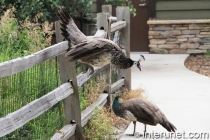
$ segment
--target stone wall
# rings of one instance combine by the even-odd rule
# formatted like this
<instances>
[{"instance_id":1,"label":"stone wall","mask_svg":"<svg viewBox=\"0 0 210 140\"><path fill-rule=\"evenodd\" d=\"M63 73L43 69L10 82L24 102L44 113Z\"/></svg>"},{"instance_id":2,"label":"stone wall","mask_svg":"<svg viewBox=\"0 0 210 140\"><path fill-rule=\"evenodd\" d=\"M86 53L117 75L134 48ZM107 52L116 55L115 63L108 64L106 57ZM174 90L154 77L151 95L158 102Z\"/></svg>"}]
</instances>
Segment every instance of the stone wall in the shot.
<instances>
[{"instance_id":1,"label":"stone wall","mask_svg":"<svg viewBox=\"0 0 210 140\"><path fill-rule=\"evenodd\" d=\"M149 46L150 50L150 53L165 54L201 54L210 51L210 20L150 20L148 21L149 27L149 38L150 42Z\"/></svg>"}]
</instances>

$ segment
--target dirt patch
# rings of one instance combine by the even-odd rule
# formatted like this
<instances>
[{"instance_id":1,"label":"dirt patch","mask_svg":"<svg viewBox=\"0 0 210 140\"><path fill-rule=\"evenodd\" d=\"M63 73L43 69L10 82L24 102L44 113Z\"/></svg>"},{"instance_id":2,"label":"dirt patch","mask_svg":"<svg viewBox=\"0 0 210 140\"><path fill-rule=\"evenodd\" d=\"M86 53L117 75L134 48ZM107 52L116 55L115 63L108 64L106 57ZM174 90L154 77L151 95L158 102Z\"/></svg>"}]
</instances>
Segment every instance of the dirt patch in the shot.
<instances>
[{"instance_id":1,"label":"dirt patch","mask_svg":"<svg viewBox=\"0 0 210 140\"><path fill-rule=\"evenodd\" d=\"M192 55L188 57L185 61L185 66L189 69L198 73L206 76L210 76L210 56L202 55Z\"/></svg>"}]
</instances>

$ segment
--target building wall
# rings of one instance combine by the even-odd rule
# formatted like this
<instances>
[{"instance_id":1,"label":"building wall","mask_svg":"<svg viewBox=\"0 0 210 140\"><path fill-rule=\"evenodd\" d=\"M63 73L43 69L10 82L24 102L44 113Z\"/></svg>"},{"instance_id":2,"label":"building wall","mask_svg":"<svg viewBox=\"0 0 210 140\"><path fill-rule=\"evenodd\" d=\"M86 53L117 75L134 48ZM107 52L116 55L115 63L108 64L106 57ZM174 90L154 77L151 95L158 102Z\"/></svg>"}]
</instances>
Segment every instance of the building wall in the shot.
<instances>
[{"instance_id":1,"label":"building wall","mask_svg":"<svg viewBox=\"0 0 210 140\"><path fill-rule=\"evenodd\" d=\"M210 0L156 0L156 19L160 20L162 19L166 20L167 19L210 19Z\"/></svg>"},{"instance_id":2,"label":"building wall","mask_svg":"<svg viewBox=\"0 0 210 140\"><path fill-rule=\"evenodd\" d=\"M150 49L150 53L169 54L196 54L205 53L209 51L210 51L210 21L208 20L150 20L148 21L149 27L149 38L150 42L149 47Z\"/></svg>"}]
</instances>

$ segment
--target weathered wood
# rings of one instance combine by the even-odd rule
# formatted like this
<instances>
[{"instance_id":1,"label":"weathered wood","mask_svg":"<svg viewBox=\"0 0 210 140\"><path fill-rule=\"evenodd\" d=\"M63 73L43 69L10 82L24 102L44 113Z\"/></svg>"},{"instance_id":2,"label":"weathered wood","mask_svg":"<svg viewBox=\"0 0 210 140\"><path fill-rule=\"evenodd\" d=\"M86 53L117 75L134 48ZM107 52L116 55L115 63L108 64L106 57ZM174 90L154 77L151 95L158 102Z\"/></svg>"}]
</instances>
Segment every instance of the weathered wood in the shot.
<instances>
[{"instance_id":1,"label":"weathered wood","mask_svg":"<svg viewBox=\"0 0 210 140\"><path fill-rule=\"evenodd\" d=\"M33 54L20 58L15 59L1 63L0 64L0 78L8 76L25 70L30 68L37 64L47 60L58 55L59 54L67 50L68 48L68 42L66 41L54 45L50 47L44 49Z\"/></svg>"},{"instance_id":2,"label":"weathered wood","mask_svg":"<svg viewBox=\"0 0 210 140\"><path fill-rule=\"evenodd\" d=\"M120 45L120 41L119 43L120 39L121 30L118 30L120 31L116 31L114 34L113 41L114 42L119 45Z\"/></svg>"},{"instance_id":3,"label":"weathered wood","mask_svg":"<svg viewBox=\"0 0 210 140\"><path fill-rule=\"evenodd\" d=\"M107 18L108 20L108 15L104 13L98 13L97 16L97 30L102 30L102 29L106 31L108 31L108 22Z\"/></svg>"},{"instance_id":4,"label":"weathered wood","mask_svg":"<svg viewBox=\"0 0 210 140\"><path fill-rule=\"evenodd\" d=\"M94 69L94 73L91 75L90 76L90 71L89 71L85 73L81 73L78 75L77 76L77 80L78 86L81 86L86 82L100 73L105 70L110 66L107 65L105 66L100 68Z\"/></svg>"},{"instance_id":5,"label":"weathered wood","mask_svg":"<svg viewBox=\"0 0 210 140\"><path fill-rule=\"evenodd\" d=\"M65 114L66 124L69 124L71 120L75 120L76 124L76 131L74 135L69 139L73 140L75 139L79 139L83 140L84 139L82 134L81 119L81 112L80 107L79 94L77 82L76 73L76 69L75 62L70 62L69 63L68 58L65 57L65 54L62 54L58 56L58 58L60 66L60 74L61 82L63 83L69 80L70 79L72 80L74 93L70 96L64 99L64 106ZM60 25L60 21L58 21L55 23L56 35L56 40L57 42L61 42L63 39L62 35L61 37Z\"/></svg>"},{"instance_id":6,"label":"weathered wood","mask_svg":"<svg viewBox=\"0 0 210 140\"><path fill-rule=\"evenodd\" d=\"M120 21L116 22L112 24L111 25L111 33L113 33L120 30L125 27L126 27L126 21Z\"/></svg>"},{"instance_id":7,"label":"weathered wood","mask_svg":"<svg viewBox=\"0 0 210 140\"><path fill-rule=\"evenodd\" d=\"M112 5L102 5L102 13L108 13L108 16L111 16L112 14Z\"/></svg>"},{"instance_id":8,"label":"weathered wood","mask_svg":"<svg viewBox=\"0 0 210 140\"><path fill-rule=\"evenodd\" d=\"M50 140L66 140L72 136L73 135L74 135L76 128L76 124L68 124L70 125L66 125L60 130L58 131L60 132L56 132Z\"/></svg>"},{"instance_id":9,"label":"weathered wood","mask_svg":"<svg viewBox=\"0 0 210 140\"><path fill-rule=\"evenodd\" d=\"M108 99L107 97L108 101L107 99L107 106L108 104L111 108L112 102L111 88L111 64L109 64L107 70L105 71L106 77L106 82L108 85L105 90L106 90L106 93L108 93Z\"/></svg>"},{"instance_id":10,"label":"weathered wood","mask_svg":"<svg viewBox=\"0 0 210 140\"><path fill-rule=\"evenodd\" d=\"M50 47L44 49L33 54L36 56L36 60L35 63L37 64L47 60L50 58L57 56L62 53L68 49L68 42L67 41L63 42L62 42L54 45Z\"/></svg>"},{"instance_id":11,"label":"weathered wood","mask_svg":"<svg viewBox=\"0 0 210 140\"><path fill-rule=\"evenodd\" d=\"M97 31L94 36L88 36L87 35L88 39L99 38L107 38L107 32L103 30L97 30Z\"/></svg>"},{"instance_id":12,"label":"weathered wood","mask_svg":"<svg viewBox=\"0 0 210 140\"><path fill-rule=\"evenodd\" d=\"M0 118L0 137L10 133L18 128L19 128L31 120L35 118L43 113L49 109L54 105L60 101L64 99L74 92L70 83L66 83L64 84L63 84L57 88L45 95L40 98L33 101L16 111L6 116L7 117Z\"/></svg>"},{"instance_id":13,"label":"weathered wood","mask_svg":"<svg viewBox=\"0 0 210 140\"><path fill-rule=\"evenodd\" d=\"M115 92L115 91L124 85L125 81L125 79L121 79L111 85L111 93Z\"/></svg>"},{"instance_id":14,"label":"weathered wood","mask_svg":"<svg viewBox=\"0 0 210 140\"><path fill-rule=\"evenodd\" d=\"M107 98L108 94L101 94L97 101L96 101L88 107L83 111L82 112L82 116L81 114L82 118L81 116L82 120L82 128L85 124L86 126L87 121L92 117L92 115L96 109L95 107L98 106L102 107L107 102Z\"/></svg>"},{"instance_id":15,"label":"weathered wood","mask_svg":"<svg viewBox=\"0 0 210 140\"><path fill-rule=\"evenodd\" d=\"M117 17L111 16L108 18L112 21L110 22L116 22L117 21Z\"/></svg>"},{"instance_id":16,"label":"weathered wood","mask_svg":"<svg viewBox=\"0 0 210 140\"><path fill-rule=\"evenodd\" d=\"M119 46L125 49L126 51L127 58L128 57L130 57L130 12L129 7L124 7L120 6L116 8L116 13L118 22L119 21L126 21L126 26L122 31L121 29L121 34L120 38L122 46ZM119 70L119 79L124 78L125 80L125 88L130 91L131 89L131 68L123 70L121 70L123 69Z\"/></svg>"},{"instance_id":17,"label":"weathered wood","mask_svg":"<svg viewBox=\"0 0 210 140\"><path fill-rule=\"evenodd\" d=\"M104 30L97 30L96 34L92 37L94 38L107 38L107 32Z\"/></svg>"}]
</instances>

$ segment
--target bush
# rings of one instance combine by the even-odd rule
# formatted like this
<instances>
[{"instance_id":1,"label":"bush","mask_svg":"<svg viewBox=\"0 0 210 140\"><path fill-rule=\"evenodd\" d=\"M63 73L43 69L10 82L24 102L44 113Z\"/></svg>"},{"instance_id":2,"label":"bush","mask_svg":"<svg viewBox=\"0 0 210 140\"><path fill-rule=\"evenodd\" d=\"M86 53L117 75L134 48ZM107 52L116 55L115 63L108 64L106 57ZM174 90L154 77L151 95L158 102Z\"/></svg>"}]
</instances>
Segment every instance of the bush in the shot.
<instances>
[{"instance_id":1,"label":"bush","mask_svg":"<svg viewBox=\"0 0 210 140\"><path fill-rule=\"evenodd\" d=\"M71 14L73 15L86 16L89 18L90 18L92 11L92 0L48 0L29 0L31 1L25 0L0 0L0 8L0 12L2 12L6 9L7 9L13 5L17 10L16 14L15 14L18 20L23 20L27 17L29 17L29 20L32 20L34 16L38 13L43 13L43 15L41 19L42 22L48 20L46 19L50 19L54 18L56 12L61 6L70 7L72 8L67 10L71 10Z\"/></svg>"},{"instance_id":2,"label":"bush","mask_svg":"<svg viewBox=\"0 0 210 140\"><path fill-rule=\"evenodd\" d=\"M84 85L84 86L79 88L80 96L80 106L81 110L83 110L94 102L98 99L101 93L103 93L104 88L108 85L103 78L97 77L96 79L92 79L85 84Z\"/></svg>"},{"instance_id":3,"label":"bush","mask_svg":"<svg viewBox=\"0 0 210 140\"><path fill-rule=\"evenodd\" d=\"M0 8L3 9L8 9L12 5L17 9L16 16L20 21L25 19L27 17L32 20L34 16L38 13L43 13L42 21L44 21L48 18L52 18L55 10L62 5L63 5L64 0L29 0L31 1L25 0L0 0L0 4L4 6L1 6ZM0 11L4 11L2 10L0 10Z\"/></svg>"},{"instance_id":4,"label":"bush","mask_svg":"<svg viewBox=\"0 0 210 140\"><path fill-rule=\"evenodd\" d=\"M43 14L38 14L34 17L33 22L29 22L29 18L27 18L19 24L14 14L15 12L15 8L12 8L7 10L1 18L0 23L0 62L6 61L15 58L19 57L24 56L42 49L51 44L51 39L54 32L53 30L52 32L52 26L54 25L47 23L49 22L45 22L42 24L39 23L38 20L42 15Z\"/></svg>"},{"instance_id":5,"label":"bush","mask_svg":"<svg viewBox=\"0 0 210 140\"><path fill-rule=\"evenodd\" d=\"M136 16L136 10L133 5L131 0L105 0L105 2L114 6L128 6L130 10L130 12L132 16Z\"/></svg>"},{"instance_id":6,"label":"bush","mask_svg":"<svg viewBox=\"0 0 210 140\"><path fill-rule=\"evenodd\" d=\"M112 136L114 132L114 127L112 126L111 119L108 115L107 111L106 109L102 109L98 107L95 108L99 109L97 111L97 113L93 114L92 118L88 122L86 126L84 128L84 134L88 140L114 140L114 137Z\"/></svg>"}]
</instances>

